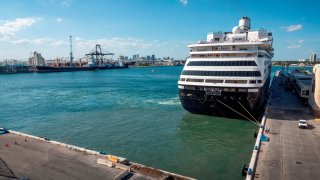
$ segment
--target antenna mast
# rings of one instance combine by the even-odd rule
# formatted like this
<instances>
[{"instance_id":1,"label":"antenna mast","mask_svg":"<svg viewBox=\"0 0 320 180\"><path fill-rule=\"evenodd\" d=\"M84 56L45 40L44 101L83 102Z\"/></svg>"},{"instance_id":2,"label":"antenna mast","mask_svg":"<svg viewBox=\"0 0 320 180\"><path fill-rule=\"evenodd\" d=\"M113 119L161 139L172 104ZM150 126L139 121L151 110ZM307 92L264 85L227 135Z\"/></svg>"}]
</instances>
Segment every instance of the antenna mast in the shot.
<instances>
[{"instance_id":1,"label":"antenna mast","mask_svg":"<svg viewBox=\"0 0 320 180\"><path fill-rule=\"evenodd\" d=\"M73 66L73 59L72 46L72 36L69 36L70 40L70 66Z\"/></svg>"}]
</instances>

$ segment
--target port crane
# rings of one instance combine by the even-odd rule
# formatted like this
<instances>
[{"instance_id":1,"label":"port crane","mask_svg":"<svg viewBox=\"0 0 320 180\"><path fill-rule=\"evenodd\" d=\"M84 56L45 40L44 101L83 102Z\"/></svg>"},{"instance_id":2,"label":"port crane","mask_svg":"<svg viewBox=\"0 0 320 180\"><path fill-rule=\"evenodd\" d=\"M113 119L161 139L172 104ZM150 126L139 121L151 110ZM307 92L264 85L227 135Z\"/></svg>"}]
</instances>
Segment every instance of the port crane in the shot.
<instances>
[{"instance_id":1,"label":"port crane","mask_svg":"<svg viewBox=\"0 0 320 180\"><path fill-rule=\"evenodd\" d=\"M90 53L86 54L86 56L91 56L92 62L95 65L100 65L104 63L104 59L103 56L108 55L113 55L115 54L110 52L104 53L103 54L102 49L100 45L98 44L96 44L95 49Z\"/></svg>"}]
</instances>

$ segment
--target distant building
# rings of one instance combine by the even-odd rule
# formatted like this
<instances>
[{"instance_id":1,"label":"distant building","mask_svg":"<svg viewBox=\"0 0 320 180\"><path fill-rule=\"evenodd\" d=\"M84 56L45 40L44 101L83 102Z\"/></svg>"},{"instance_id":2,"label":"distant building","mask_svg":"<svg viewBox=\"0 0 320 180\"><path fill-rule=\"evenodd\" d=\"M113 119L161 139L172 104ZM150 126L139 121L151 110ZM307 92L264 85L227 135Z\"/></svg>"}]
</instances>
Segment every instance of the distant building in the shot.
<instances>
[{"instance_id":1,"label":"distant building","mask_svg":"<svg viewBox=\"0 0 320 180\"><path fill-rule=\"evenodd\" d=\"M149 61L151 60L151 56L148 55L147 58L148 62Z\"/></svg>"},{"instance_id":2,"label":"distant building","mask_svg":"<svg viewBox=\"0 0 320 180\"><path fill-rule=\"evenodd\" d=\"M138 60L139 58L139 54L134 54L133 56L133 60Z\"/></svg>"},{"instance_id":3,"label":"distant building","mask_svg":"<svg viewBox=\"0 0 320 180\"><path fill-rule=\"evenodd\" d=\"M310 58L310 62L316 62L317 61L317 57L316 53L312 53Z\"/></svg>"},{"instance_id":4,"label":"distant building","mask_svg":"<svg viewBox=\"0 0 320 180\"><path fill-rule=\"evenodd\" d=\"M154 54L152 54L151 59L153 63L154 65L156 60L156 59Z\"/></svg>"},{"instance_id":5,"label":"distant building","mask_svg":"<svg viewBox=\"0 0 320 180\"><path fill-rule=\"evenodd\" d=\"M118 59L121 61L125 60L124 56L122 55L120 55Z\"/></svg>"},{"instance_id":6,"label":"distant building","mask_svg":"<svg viewBox=\"0 0 320 180\"><path fill-rule=\"evenodd\" d=\"M42 54L36 52L36 51L33 53L33 57L29 58L29 64L33 66L44 66L46 65L45 60L41 55Z\"/></svg>"}]
</instances>

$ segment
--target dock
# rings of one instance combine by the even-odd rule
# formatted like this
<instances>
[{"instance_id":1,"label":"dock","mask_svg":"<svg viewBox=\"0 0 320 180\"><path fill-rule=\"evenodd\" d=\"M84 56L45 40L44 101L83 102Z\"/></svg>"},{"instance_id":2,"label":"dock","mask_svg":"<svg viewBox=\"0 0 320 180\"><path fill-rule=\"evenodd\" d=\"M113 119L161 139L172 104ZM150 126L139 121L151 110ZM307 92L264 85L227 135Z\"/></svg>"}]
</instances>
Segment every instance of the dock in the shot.
<instances>
[{"instance_id":1,"label":"dock","mask_svg":"<svg viewBox=\"0 0 320 180\"><path fill-rule=\"evenodd\" d=\"M259 132L257 141L254 148L249 168L250 170L246 178L247 180L258 179L268 180L281 179L285 180L300 179L319 179L320 175L320 121L313 116L306 103L298 97L295 91L286 89L286 83L282 77L275 77L272 83L270 95L264 118ZM308 129L300 129L297 121L301 119L307 120L308 124ZM260 136L264 136L268 137L268 141L261 141ZM269 128L269 132L264 131Z\"/></svg>"},{"instance_id":2,"label":"dock","mask_svg":"<svg viewBox=\"0 0 320 180\"><path fill-rule=\"evenodd\" d=\"M193 180L193 178L188 177L145 166L128 160L127 159L111 155L107 155L103 152L99 152L48 139L9 130L5 133L2 128L0 135L0 179L31 179L35 180L40 179L42 180L47 179L72 180L86 179L113 179L117 180L124 179L133 179L142 180L149 179L151 180L156 179Z\"/></svg>"}]
</instances>

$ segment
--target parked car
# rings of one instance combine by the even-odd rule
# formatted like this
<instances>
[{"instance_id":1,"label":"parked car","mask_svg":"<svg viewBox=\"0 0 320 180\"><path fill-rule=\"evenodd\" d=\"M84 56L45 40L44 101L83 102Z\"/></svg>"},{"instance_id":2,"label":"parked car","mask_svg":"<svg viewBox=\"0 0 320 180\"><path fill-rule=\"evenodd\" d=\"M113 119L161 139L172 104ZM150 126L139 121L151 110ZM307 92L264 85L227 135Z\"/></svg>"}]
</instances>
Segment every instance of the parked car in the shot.
<instances>
[{"instance_id":1,"label":"parked car","mask_svg":"<svg viewBox=\"0 0 320 180\"><path fill-rule=\"evenodd\" d=\"M302 120L302 119L298 121L298 127L300 128L304 128L302 129L307 128L308 128L308 125L306 120Z\"/></svg>"}]
</instances>

